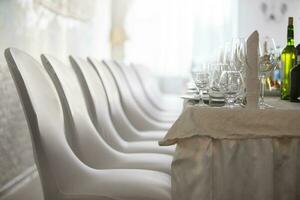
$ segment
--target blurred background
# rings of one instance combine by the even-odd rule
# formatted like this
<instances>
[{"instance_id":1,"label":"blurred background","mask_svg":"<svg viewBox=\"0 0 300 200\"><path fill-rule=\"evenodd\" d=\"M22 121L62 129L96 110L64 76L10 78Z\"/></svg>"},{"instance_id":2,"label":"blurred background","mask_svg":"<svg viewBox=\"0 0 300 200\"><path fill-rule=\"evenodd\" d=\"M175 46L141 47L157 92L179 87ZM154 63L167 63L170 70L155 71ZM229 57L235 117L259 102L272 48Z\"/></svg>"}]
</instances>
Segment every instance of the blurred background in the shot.
<instances>
[{"instance_id":1,"label":"blurred background","mask_svg":"<svg viewBox=\"0 0 300 200\"><path fill-rule=\"evenodd\" d=\"M137 0L0 0L0 125L0 197L7 193L9 188L35 169L32 154L30 140L23 112L3 55L4 50L9 47L17 47L27 52L38 59L41 53L50 54L68 63L68 55L84 57L90 56L99 59L114 59L141 64L148 68L159 78L161 89L169 93L178 93L183 91L192 66L213 60L220 46L234 38L239 37L247 38L252 31L258 30L261 36L271 36L276 42L277 46L284 47L286 42L286 29L288 16L293 16L295 27L295 44L300 43L300 1L292 0Z\"/></svg>"},{"instance_id":2,"label":"blurred background","mask_svg":"<svg viewBox=\"0 0 300 200\"><path fill-rule=\"evenodd\" d=\"M252 31L257 30L263 35L267 35L274 38L277 44L281 46L285 45L287 16L295 16L295 41L299 41L300 35L297 28L300 23L298 14L300 2L296 0L212 0L208 1L188 0L84 0L0 0L0 49L2 53L5 48L13 46L25 50L34 56L38 57L40 53L48 53L65 60L69 54L85 57L90 55L99 58L110 58L140 63L148 66L155 73L160 76L187 76L192 63L199 63L213 59L217 48L234 37L247 37ZM5 63L2 55L0 61Z\"/></svg>"}]
</instances>

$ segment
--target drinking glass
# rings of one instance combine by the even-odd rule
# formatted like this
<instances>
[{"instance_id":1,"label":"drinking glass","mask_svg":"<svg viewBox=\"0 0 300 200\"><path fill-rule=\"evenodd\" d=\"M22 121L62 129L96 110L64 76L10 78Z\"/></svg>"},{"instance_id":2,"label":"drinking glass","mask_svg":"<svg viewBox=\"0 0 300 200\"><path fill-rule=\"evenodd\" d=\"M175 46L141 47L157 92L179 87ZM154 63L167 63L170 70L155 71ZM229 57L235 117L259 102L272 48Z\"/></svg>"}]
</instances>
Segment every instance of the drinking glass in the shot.
<instances>
[{"instance_id":1,"label":"drinking glass","mask_svg":"<svg viewBox=\"0 0 300 200\"><path fill-rule=\"evenodd\" d=\"M235 53L234 60L232 68L233 69L240 72L244 81L246 78L246 70L247 65L246 63L247 51L246 40L243 38L238 38L234 40L236 44L235 47L236 48ZM240 93L238 96L236 103L240 105L243 104L245 104L246 96L246 88L244 88Z\"/></svg>"},{"instance_id":2,"label":"drinking glass","mask_svg":"<svg viewBox=\"0 0 300 200\"><path fill-rule=\"evenodd\" d=\"M246 40L244 38L240 38L239 41L239 46L238 55L237 57L239 61L239 64L238 69L241 73L244 79L245 79L246 75L246 65L247 67L246 63L247 51Z\"/></svg>"},{"instance_id":3,"label":"drinking glass","mask_svg":"<svg viewBox=\"0 0 300 200\"><path fill-rule=\"evenodd\" d=\"M222 63L228 65L229 67L232 63L233 59L233 54L234 56L233 52L234 52L232 43L228 42L226 43L225 44L223 54L223 58Z\"/></svg>"},{"instance_id":4,"label":"drinking glass","mask_svg":"<svg viewBox=\"0 0 300 200\"><path fill-rule=\"evenodd\" d=\"M219 46L217 50L216 57L216 63L223 64L224 58L224 51L225 47L223 46Z\"/></svg>"},{"instance_id":5,"label":"drinking glass","mask_svg":"<svg viewBox=\"0 0 300 200\"><path fill-rule=\"evenodd\" d=\"M233 38L231 44L230 52L231 50L230 56L226 56L230 58L230 64L233 70L239 71L243 74L241 75L245 74L246 58L247 51L246 46L246 42L244 38Z\"/></svg>"},{"instance_id":6,"label":"drinking glass","mask_svg":"<svg viewBox=\"0 0 300 200\"><path fill-rule=\"evenodd\" d=\"M259 75L261 92L260 93L259 108L264 109L273 107L267 104L266 104L264 99L265 89L266 78L278 64L277 53L278 52L276 46L274 39L273 39L269 37L264 37L259 47L260 58L259 59Z\"/></svg>"},{"instance_id":7,"label":"drinking glass","mask_svg":"<svg viewBox=\"0 0 300 200\"><path fill-rule=\"evenodd\" d=\"M222 74L220 78L220 82L219 84L221 92L223 93L225 97L226 105L231 108L233 108L235 104L235 102L238 96L244 88L244 82L241 73L238 71L223 71Z\"/></svg>"},{"instance_id":8,"label":"drinking glass","mask_svg":"<svg viewBox=\"0 0 300 200\"><path fill-rule=\"evenodd\" d=\"M203 92L207 90L209 82L209 73L207 67L208 66L201 66L203 67L197 70L198 71L193 71L192 74L193 79L198 91L199 95L199 102L198 106L205 106L203 99Z\"/></svg>"},{"instance_id":9,"label":"drinking glass","mask_svg":"<svg viewBox=\"0 0 300 200\"><path fill-rule=\"evenodd\" d=\"M224 104L224 95L220 90L220 85L219 87L220 79L222 72L229 68L228 67L228 66L223 64L217 63L212 65L213 70L210 76L209 91L209 105L212 106L223 106Z\"/></svg>"},{"instance_id":10,"label":"drinking glass","mask_svg":"<svg viewBox=\"0 0 300 200\"><path fill-rule=\"evenodd\" d=\"M231 46L230 51L231 49L230 58L230 64L233 66L238 66L239 61L238 57L239 49L240 42L239 38L233 38L231 44Z\"/></svg>"},{"instance_id":11,"label":"drinking glass","mask_svg":"<svg viewBox=\"0 0 300 200\"><path fill-rule=\"evenodd\" d=\"M238 57L243 64L246 64L247 48L246 42L245 38L240 38L239 51L239 53Z\"/></svg>"}]
</instances>

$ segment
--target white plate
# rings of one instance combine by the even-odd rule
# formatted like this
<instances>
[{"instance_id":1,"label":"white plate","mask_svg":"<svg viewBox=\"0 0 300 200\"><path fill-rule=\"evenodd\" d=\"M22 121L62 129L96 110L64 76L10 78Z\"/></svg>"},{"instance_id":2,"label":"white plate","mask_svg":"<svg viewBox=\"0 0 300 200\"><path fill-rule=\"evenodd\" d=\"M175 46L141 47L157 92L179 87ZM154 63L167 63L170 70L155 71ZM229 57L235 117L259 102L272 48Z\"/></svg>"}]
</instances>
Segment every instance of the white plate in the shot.
<instances>
[{"instance_id":1,"label":"white plate","mask_svg":"<svg viewBox=\"0 0 300 200\"><path fill-rule=\"evenodd\" d=\"M181 96L180 97L180 98L188 100L197 100L198 102L199 98L198 98L193 95L183 95Z\"/></svg>"},{"instance_id":2,"label":"white plate","mask_svg":"<svg viewBox=\"0 0 300 200\"><path fill-rule=\"evenodd\" d=\"M187 92L186 90L186 95L191 95L189 96L196 95L199 93L196 91L192 90L188 90Z\"/></svg>"},{"instance_id":3,"label":"white plate","mask_svg":"<svg viewBox=\"0 0 300 200\"><path fill-rule=\"evenodd\" d=\"M197 92L197 88L195 87L189 87L186 89L191 90L196 90Z\"/></svg>"}]
</instances>

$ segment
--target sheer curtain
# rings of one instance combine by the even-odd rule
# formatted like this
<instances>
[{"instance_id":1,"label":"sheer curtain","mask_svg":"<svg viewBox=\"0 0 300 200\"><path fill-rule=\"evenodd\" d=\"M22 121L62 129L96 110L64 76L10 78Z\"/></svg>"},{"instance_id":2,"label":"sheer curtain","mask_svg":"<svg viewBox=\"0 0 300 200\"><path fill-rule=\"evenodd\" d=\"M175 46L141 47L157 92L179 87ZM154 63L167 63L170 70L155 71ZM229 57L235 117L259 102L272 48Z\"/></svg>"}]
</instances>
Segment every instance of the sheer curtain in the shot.
<instances>
[{"instance_id":1,"label":"sheer curtain","mask_svg":"<svg viewBox=\"0 0 300 200\"><path fill-rule=\"evenodd\" d=\"M51 54L68 63L67 55L71 54L83 57L90 56L101 58L110 58L110 44L109 40L110 26L110 0L90 0L86 1L76 0L65 0L61 1L45 0L0 0L0 52L3 54L0 57L0 63L6 63L3 56L4 49L8 47L16 47L26 51L37 59L41 53L46 53ZM83 13L87 10L88 13Z\"/></svg>"},{"instance_id":2,"label":"sheer curtain","mask_svg":"<svg viewBox=\"0 0 300 200\"><path fill-rule=\"evenodd\" d=\"M235 33L237 29L237 4L238 0L208 0L204 1L196 0L133 0L129 9L125 22L125 28L127 35L124 52L126 61L141 63L147 65L155 73L162 76L183 76L187 75L193 62L196 63L205 61L211 58L218 46L231 38Z\"/></svg>"},{"instance_id":3,"label":"sheer curtain","mask_svg":"<svg viewBox=\"0 0 300 200\"><path fill-rule=\"evenodd\" d=\"M194 31L193 54L193 64L201 64L199 63L214 61L219 48L225 44L223 43L230 42L232 38L237 36L238 26L238 0L212 0L200 1L194 0L193 12L194 14Z\"/></svg>"},{"instance_id":4,"label":"sheer curtain","mask_svg":"<svg viewBox=\"0 0 300 200\"><path fill-rule=\"evenodd\" d=\"M192 57L192 19L191 6L192 0L135 0L132 3L127 16L125 27L127 33L128 39L125 45L125 60L143 63L150 67L156 73L160 75L177 75L190 65Z\"/></svg>"}]
</instances>

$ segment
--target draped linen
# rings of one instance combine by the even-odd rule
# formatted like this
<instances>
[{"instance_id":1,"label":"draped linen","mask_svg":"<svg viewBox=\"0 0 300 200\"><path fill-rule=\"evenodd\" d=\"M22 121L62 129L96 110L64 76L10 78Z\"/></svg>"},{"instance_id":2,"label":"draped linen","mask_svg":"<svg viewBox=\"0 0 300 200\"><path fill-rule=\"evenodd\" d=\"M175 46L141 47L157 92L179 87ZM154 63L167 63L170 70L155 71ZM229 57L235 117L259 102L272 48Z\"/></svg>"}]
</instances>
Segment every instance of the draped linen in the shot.
<instances>
[{"instance_id":1,"label":"draped linen","mask_svg":"<svg viewBox=\"0 0 300 200\"><path fill-rule=\"evenodd\" d=\"M259 200L295 200L300 199L300 104L293 104L270 98L268 103L281 108L268 110L246 109L209 108L211 107L202 108L186 104L186 107L182 114L168 132L164 139L160 141L160 145L170 145L177 144L176 150L172 164L172 196L174 200Z\"/></svg>"}]
</instances>

